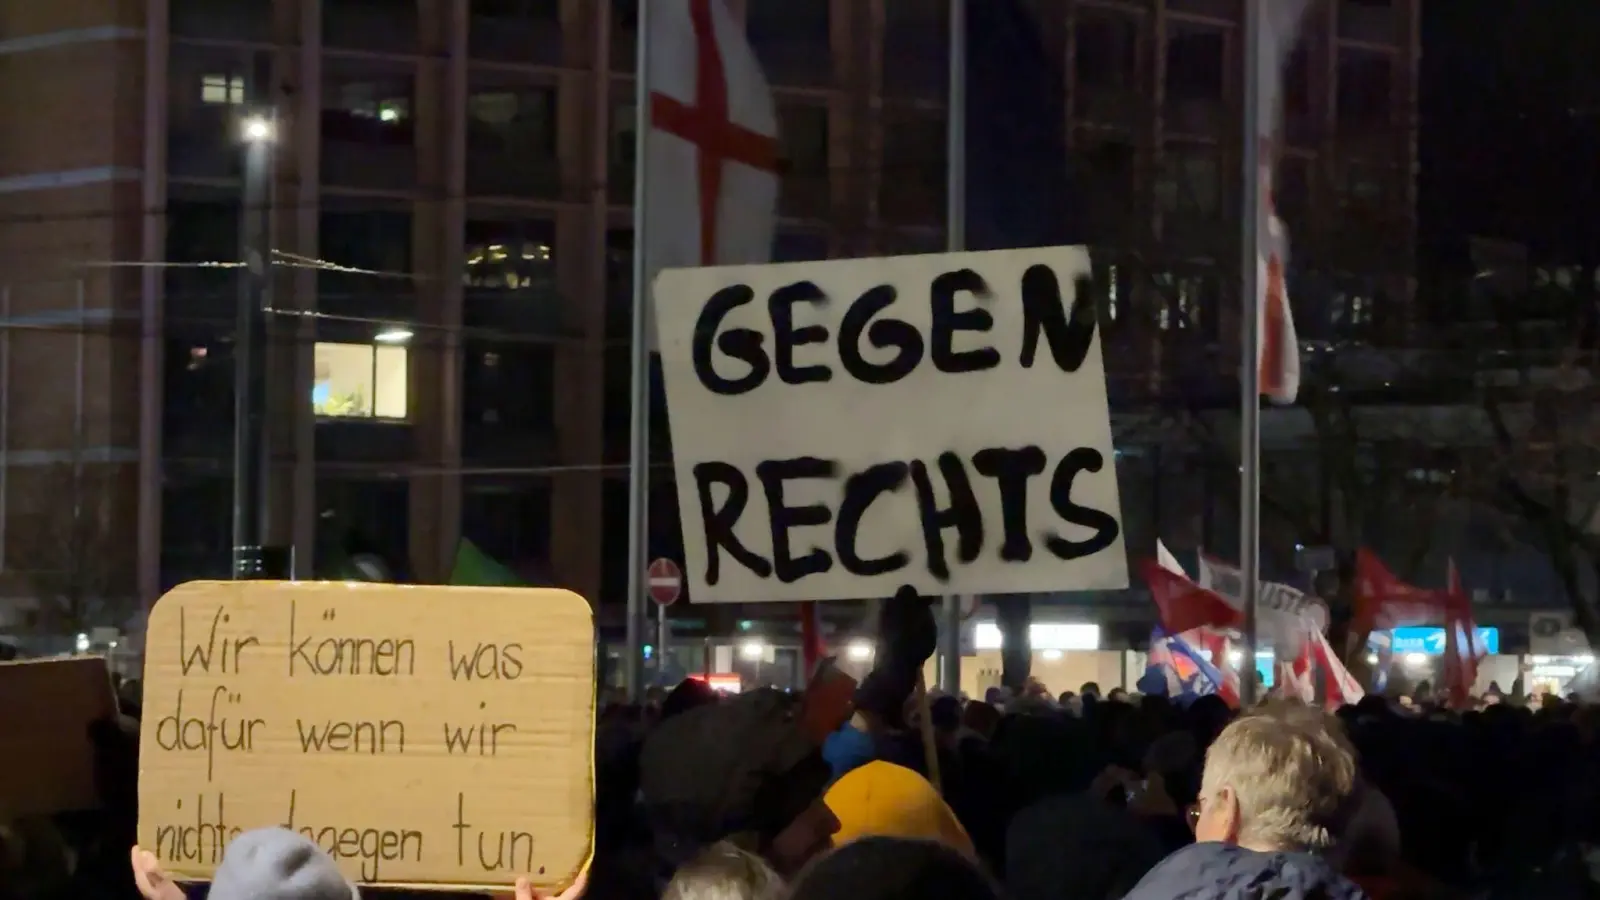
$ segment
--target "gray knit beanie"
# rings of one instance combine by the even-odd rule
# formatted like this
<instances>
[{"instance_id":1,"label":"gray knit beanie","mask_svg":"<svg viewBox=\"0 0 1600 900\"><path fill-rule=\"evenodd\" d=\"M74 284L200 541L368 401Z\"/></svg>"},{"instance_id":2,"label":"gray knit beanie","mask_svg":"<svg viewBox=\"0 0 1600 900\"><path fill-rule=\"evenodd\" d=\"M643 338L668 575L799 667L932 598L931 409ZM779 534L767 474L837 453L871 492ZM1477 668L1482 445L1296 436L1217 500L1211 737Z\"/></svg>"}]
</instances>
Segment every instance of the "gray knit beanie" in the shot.
<instances>
[{"instance_id":1,"label":"gray knit beanie","mask_svg":"<svg viewBox=\"0 0 1600 900\"><path fill-rule=\"evenodd\" d=\"M334 861L306 836L280 827L249 830L228 843L221 865L215 872L208 895L209 900L360 900L359 892L339 871Z\"/></svg>"}]
</instances>

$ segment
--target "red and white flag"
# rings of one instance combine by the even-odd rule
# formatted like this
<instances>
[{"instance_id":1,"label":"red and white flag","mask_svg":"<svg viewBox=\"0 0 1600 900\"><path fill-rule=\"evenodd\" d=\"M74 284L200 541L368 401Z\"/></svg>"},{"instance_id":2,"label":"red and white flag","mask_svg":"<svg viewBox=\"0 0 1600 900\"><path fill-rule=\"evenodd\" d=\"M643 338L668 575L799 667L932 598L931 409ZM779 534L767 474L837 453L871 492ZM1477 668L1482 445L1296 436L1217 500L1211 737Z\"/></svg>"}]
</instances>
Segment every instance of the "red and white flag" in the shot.
<instances>
[{"instance_id":1,"label":"red and white flag","mask_svg":"<svg viewBox=\"0 0 1600 900\"><path fill-rule=\"evenodd\" d=\"M1364 690L1344 665L1320 631L1307 635L1300 652L1292 663L1280 661L1277 668L1280 695L1307 703L1316 702L1315 678L1320 674L1323 679L1323 699L1325 708L1332 710L1344 705L1358 703L1364 696Z\"/></svg>"},{"instance_id":2,"label":"red and white flag","mask_svg":"<svg viewBox=\"0 0 1600 900\"><path fill-rule=\"evenodd\" d=\"M1273 175L1281 120L1284 69L1295 46L1310 0L1247 0L1259 6L1260 35L1255 50L1258 55L1260 76L1254 101L1258 104L1260 128L1259 136L1262 207L1259 213L1258 264L1260 271L1260 291L1257 301L1260 343L1257 347L1261 393L1276 403L1292 403L1297 395L1300 382L1299 348L1286 286L1289 245L1287 230L1275 212Z\"/></svg>"},{"instance_id":3,"label":"red and white flag","mask_svg":"<svg viewBox=\"0 0 1600 900\"><path fill-rule=\"evenodd\" d=\"M743 29L720 0L652 0L648 17L650 114L644 206L647 283L663 268L769 263L776 229L780 162L777 115L773 94ZM655 346L656 332L652 319L646 332Z\"/></svg>"}]
</instances>

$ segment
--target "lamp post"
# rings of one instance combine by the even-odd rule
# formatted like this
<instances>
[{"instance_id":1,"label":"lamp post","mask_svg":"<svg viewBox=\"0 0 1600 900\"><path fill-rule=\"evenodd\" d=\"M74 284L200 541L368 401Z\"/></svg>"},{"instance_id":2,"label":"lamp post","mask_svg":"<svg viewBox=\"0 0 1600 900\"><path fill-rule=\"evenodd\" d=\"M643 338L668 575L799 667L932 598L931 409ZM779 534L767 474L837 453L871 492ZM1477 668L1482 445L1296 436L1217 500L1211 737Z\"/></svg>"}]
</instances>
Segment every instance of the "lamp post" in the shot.
<instances>
[{"instance_id":1,"label":"lamp post","mask_svg":"<svg viewBox=\"0 0 1600 900\"><path fill-rule=\"evenodd\" d=\"M241 123L243 162L243 189L240 241L243 264L237 296L234 371L235 376L233 522L232 571L233 579L252 579L266 576L267 559L264 550L263 496L266 466L265 425L265 350L262 339L265 328L265 310L270 300L270 179L276 124L270 113L247 116Z\"/></svg>"}]
</instances>

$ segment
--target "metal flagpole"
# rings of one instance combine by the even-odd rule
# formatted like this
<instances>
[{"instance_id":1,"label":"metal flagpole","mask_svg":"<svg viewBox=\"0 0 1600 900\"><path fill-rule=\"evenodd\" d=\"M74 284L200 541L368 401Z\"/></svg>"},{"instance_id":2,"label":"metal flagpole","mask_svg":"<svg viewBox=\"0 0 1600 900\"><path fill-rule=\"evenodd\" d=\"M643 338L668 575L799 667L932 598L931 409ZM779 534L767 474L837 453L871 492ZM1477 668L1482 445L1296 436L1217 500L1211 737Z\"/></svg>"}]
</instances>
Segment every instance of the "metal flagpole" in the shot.
<instances>
[{"instance_id":1,"label":"metal flagpole","mask_svg":"<svg viewBox=\"0 0 1600 900\"><path fill-rule=\"evenodd\" d=\"M952 252L965 250L967 217L966 127L967 123L967 31L966 0L950 0L949 43L949 79L947 105L947 201L946 209L947 249ZM941 689L950 694L959 694L961 665L960 651L961 601L958 596L945 595L942 608L944 627L940 630L944 645L942 649L939 681Z\"/></svg>"},{"instance_id":2,"label":"metal flagpole","mask_svg":"<svg viewBox=\"0 0 1600 900\"><path fill-rule=\"evenodd\" d=\"M649 80L651 3L637 3L636 111L634 209L634 245L632 261L632 342L629 515L626 645L626 686L630 699L636 702L643 700L643 634L645 619L650 444L649 377L650 336L648 326L649 276L646 204L649 168L650 96Z\"/></svg>"},{"instance_id":3,"label":"metal flagpole","mask_svg":"<svg viewBox=\"0 0 1600 900\"><path fill-rule=\"evenodd\" d=\"M271 186L276 119L271 82L259 64L245 83L253 114L242 123L244 147L241 247L242 267L235 308L233 518L232 578L257 579L266 577L264 551L264 482L267 476L265 311L271 303Z\"/></svg>"},{"instance_id":4,"label":"metal flagpole","mask_svg":"<svg viewBox=\"0 0 1600 900\"><path fill-rule=\"evenodd\" d=\"M1242 580L1244 664L1240 682L1242 703L1248 705L1256 701L1257 598L1259 585L1260 419L1260 334L1259 311L1261 281L1258 254L1263 198L1261 143L1263 116L1261 101L1263 0L1246 0L1244 28L1245 66L1242 126L1241 281L1241 436L1240 556Z\"/></svg>"}]
</instances>

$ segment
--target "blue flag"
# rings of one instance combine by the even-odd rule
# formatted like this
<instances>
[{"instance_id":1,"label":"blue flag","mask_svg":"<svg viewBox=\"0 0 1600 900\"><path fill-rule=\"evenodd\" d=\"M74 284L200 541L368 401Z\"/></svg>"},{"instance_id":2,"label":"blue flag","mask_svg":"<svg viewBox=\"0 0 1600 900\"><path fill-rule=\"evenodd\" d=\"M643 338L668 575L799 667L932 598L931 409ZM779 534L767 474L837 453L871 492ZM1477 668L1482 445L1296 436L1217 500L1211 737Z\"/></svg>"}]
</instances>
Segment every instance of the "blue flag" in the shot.
<instances>
[{"instance_id":1,"label":"blue flag","mask_svg":"<svg viewBox=\"0 0 1600 900\"><path fill-rule=\"evenodd\" d=\"M1066 133L1065 83L1060 59L1048 49L1035 16L1018 0L970 0L966 5L968 45L966 148L967 198L967 230L964 247L974 250L1053 246L1086 243L1088 236L1078 218L1069 176Z\"/></svg>"}]
</instances>

